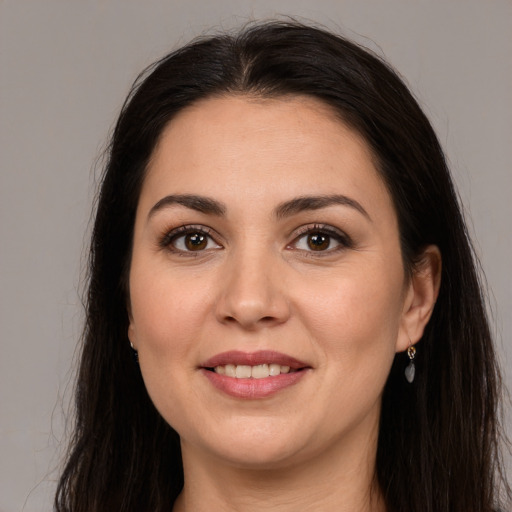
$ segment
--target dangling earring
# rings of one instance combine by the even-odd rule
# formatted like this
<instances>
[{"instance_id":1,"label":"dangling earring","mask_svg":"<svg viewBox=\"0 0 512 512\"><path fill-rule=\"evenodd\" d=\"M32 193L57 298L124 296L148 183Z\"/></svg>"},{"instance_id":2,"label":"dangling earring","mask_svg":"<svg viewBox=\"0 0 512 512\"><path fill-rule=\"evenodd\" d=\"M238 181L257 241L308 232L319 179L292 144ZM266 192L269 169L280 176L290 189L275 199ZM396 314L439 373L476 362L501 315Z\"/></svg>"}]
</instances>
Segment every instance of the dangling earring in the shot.
<instances>
[{"instance_id":1,"label":"dangling earring","mask_svg":"<svg viewBox=\"0 0 512 512\"><path fill-rule=\"evenodd\" d=\"M414 381L415 375L415 366L413 361L415 357L416 353L416 348L412 345L411 344L407 350L407 354L410 360L410 361L408 365L405 369L405 376L408 382L411 383Z\"/></svg>"},{"instance_id":2,"label":"dangling earring","mask_svg":"<svg viewBox=\"0 0 512 512\"><path fill-rule=\"evenodd\" d=\"M137 364L139 363L138 355L138 351L135 348L132 342L130 340L130 345L133 352L134 359Z\"/></svg>"}]
</instances>

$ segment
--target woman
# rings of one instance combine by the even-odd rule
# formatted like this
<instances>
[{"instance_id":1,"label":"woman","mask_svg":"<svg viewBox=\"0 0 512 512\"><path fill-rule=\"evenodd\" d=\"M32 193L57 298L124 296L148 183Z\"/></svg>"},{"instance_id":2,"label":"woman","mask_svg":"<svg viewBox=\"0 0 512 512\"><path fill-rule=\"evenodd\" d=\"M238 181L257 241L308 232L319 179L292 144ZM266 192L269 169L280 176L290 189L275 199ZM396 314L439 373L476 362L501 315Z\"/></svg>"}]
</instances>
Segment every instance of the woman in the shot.
<instances>
[{"instance_id":1,"label":"woman","mask_svg":"<svg viewBox=\"0 0 512 512\"><path fill-rule=\"evenodd\" d=\"M498 420L499 376L472 252L442 151L426 117L399 78L385 63L352 43L325 31L293 23L273 23L250 26L239 34L200 39L157 62L136 82L116 124L98 203L91 250L87 319L77 389L76 429L56 499L56 511L175 511L232 510L491 511L499 507L500 489L507 491L500 464Z\"/></svg>"}]
</instances>

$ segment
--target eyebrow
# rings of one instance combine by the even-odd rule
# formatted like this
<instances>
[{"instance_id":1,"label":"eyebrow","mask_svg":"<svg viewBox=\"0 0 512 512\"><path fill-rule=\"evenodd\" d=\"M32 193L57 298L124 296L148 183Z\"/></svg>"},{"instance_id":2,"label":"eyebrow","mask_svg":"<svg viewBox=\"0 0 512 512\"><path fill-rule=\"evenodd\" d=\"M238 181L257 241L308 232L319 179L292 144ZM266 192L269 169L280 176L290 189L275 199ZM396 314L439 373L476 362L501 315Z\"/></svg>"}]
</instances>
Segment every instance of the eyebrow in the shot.
<instances>
[{"instance_id":1,"label":"eyebrow","mask_svg":"<svg viewBox=\"0 0 512 512\"><path fill-rule=\"evenodd\" d=\"M303 211L312 210L316 210L328 207L334 205L341 205L350 207L356 210L372 222L372 219L368 213L358 201L344 195L334 194L336 195L304 196L298 197L280 204L275 211L275 216L278 218L288 217Z\"/></svg>"},{"instance_id":2,"label":"eyebrow","mask_svg":"<svg viewBox=\"0 0 512 512\"><path fill-rule=\"evenodd\" d=\"M148 215L148 219L152 217L157 212L167 207L174 205L180 205L193 210L206 214L218 216L223 216L226 211L225 205L211 198L203 196L187 194L181 194L177 195L169 195L159 200L151 209Z\"/></svg>"},{"instance_id":3,"label":"eyebrow","mask_svg":"<svg viewBox=\"0 0 512 512\"><path fill-rule=\"evenodd\" d=\"M336 195L305 196L301 196L279 204L274 211L274 216L279 219L289 217L303 211L322 209L334 205L339 205L351 207L371 221L373 221L368 213L358 201L344 195L334 194ZM148 215L148 219L162 209L175 205L180 205L193 210L206 214L218 216L224 216L227 210L226 206L222 203L214 199L204 196L189 194L180 194L178 195L168 195L158 201L151 209Z\"/></svg>"}]
</instances>

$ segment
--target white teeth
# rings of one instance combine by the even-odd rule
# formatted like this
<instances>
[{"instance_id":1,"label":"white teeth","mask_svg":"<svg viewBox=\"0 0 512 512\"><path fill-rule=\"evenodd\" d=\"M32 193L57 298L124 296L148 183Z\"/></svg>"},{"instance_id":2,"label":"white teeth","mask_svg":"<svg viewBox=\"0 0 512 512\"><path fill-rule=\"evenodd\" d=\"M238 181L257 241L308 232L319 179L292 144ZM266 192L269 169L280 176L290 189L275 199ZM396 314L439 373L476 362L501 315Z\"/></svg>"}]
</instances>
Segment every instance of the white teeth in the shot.
<instances>
[{"instance_id":1,"label":"white teeth","mask_svg":"<svg viewBox=\"0 0 512 512\"><path fill-rule=\"evenodd\" d=\"M228 364L224 366L218 366L214 368L215 373L228 376L228 377L241 378L253 378L257 379L266 378L270 376L277 376L281 374L286 374L290 372L290 366L282 366L274 363L272 364L263 364L254 366L244 365L238 365Z\"/></svg>"},{"instance_id":2,"label":"white teeth","mask_svg":"<svg viewBox=\"0 0 512 512\"><path fill-rule=\"evenodd\" d=\"M251 372L251 376L256 379L263 378L265 378L269 376L269 367L266 363L261 365L253 366Z\"/></svg>"},{"instance_id":3,"label":"white teeth","mask_svg":"<svg viewBox=\"0 0 512 512\"><path fill-rule=\"evenodd\" d=\"M271 376L275 376L280 374L281 372L281 366L278 364L271 364L269 367L269 372Z\"/></svg>"},{"instance_id":4,"label":"white teeth","mask_svg":"<svg viewBox=\"0 0 512 512\"><path fill-rule=\"evenodd\" d=\"M227 374L226 373L226 367L222 366L219 366L215 368L216 373L223 375Z\"/></svg>"},{"instance_id":5,"label":"white teeth","mask_svg":"<svg viewBox=\"0 0 512 512\"><path fill-rule=\"evenodd\" d=\"M236 368L236 378L250 378L251 376L251 366L245 365L237 365Z\"/></svg>"},{"instance_id":6,"label":"white teeth","mask_svg":"<svg viewBox=\"0 0 512 512\"><path fill-rule=\"evenodd\" d=\"M226 376L231 377L236 377L236 366L231 364L229 364L225 366L225 372ZM214 369L217 371L218 366ZM221 372L216 372L219 373Z\"/></svg>"}]
</instances>

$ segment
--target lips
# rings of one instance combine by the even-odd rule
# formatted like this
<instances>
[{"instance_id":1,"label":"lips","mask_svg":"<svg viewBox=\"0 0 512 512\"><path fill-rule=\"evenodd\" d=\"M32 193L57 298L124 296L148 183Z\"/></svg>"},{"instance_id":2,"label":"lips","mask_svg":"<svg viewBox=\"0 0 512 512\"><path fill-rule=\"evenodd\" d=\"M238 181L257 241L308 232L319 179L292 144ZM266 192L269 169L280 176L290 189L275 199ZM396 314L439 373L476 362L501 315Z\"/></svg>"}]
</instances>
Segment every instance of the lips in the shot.
<instances>
[{"instance_id":1,"label":"lips","mask_svg":"<svg viewBox=\"0 0 512 512\"><path fill-rule=\"evenodd\" d=\"M308 364L287 355L272 351L261 351L250 353L238 351L232 351L219 354L207 360L201 365L200 370L215 388L226 394L236 398L255 399L268 397L299 382L308 372L311 368Z\"/></svg>"},{"instance_id":2,"label":"lips","mask_svg":"<svg viewBox=\"0 0 512 512\"><path fill-rule=\"evenodd\" d=\"M284 354L273 351L260 351L249 353L238 351L229 351L217 355L207 360L200 366L203 368L214 368L218 366L225 366L229 364L234 365L256 366L266 364L278 364L281 366L287 366L293 370L297 370L310 367L307 363L303 362Z\"/></svg>"}]
</instances>

